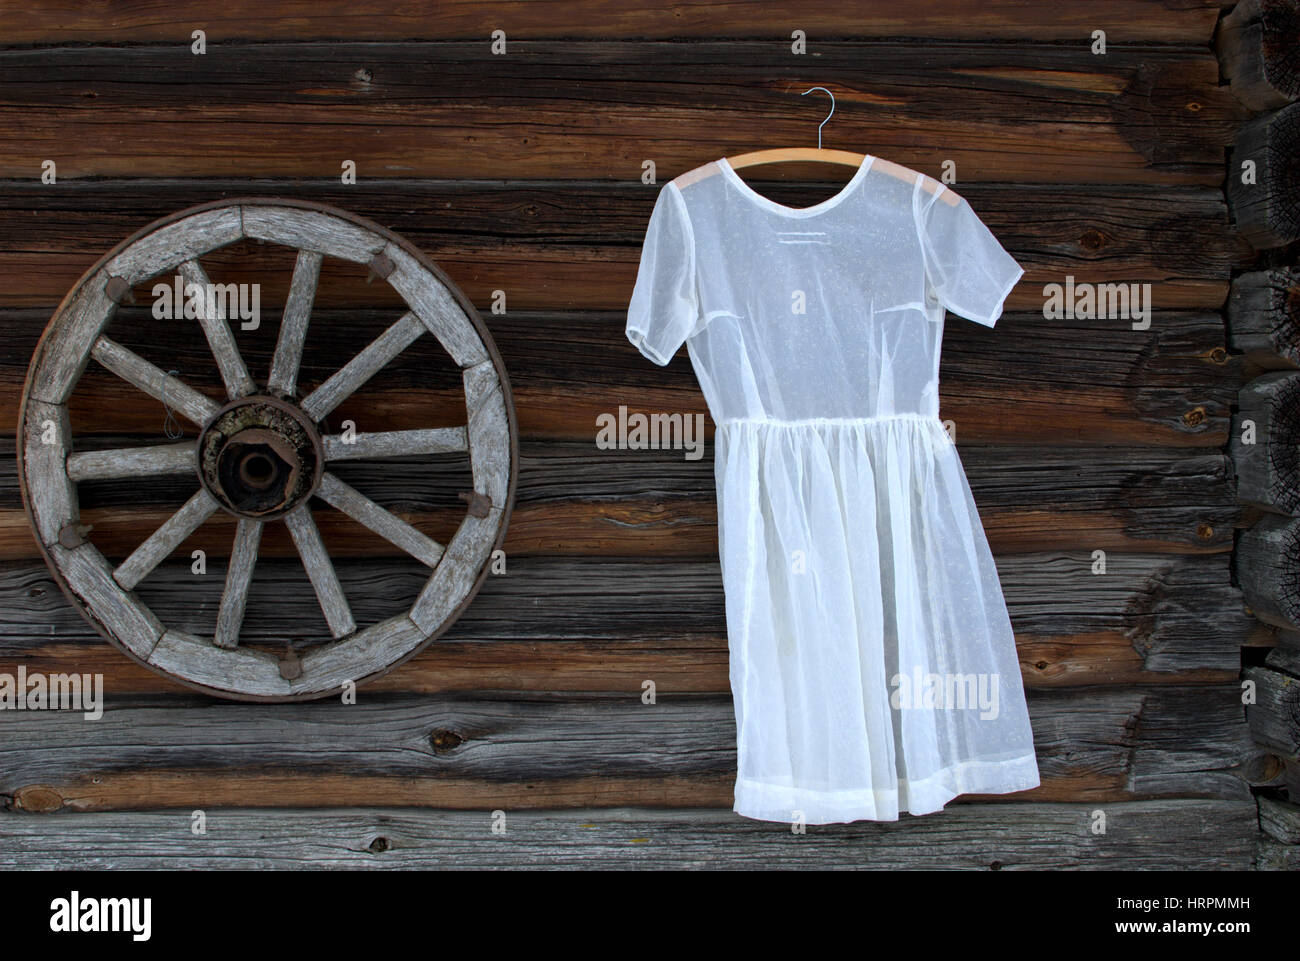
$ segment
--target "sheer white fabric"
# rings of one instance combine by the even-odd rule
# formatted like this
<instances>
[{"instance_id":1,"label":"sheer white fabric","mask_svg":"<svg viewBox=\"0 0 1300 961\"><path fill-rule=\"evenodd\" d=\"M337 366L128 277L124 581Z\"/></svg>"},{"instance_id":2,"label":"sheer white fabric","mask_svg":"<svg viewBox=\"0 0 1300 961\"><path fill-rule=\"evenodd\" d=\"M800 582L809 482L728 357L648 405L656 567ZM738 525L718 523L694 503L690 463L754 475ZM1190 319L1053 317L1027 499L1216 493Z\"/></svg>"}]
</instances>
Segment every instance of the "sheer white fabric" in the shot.
<instances>
[{"instance_id":1,"label":"sheer white fabric","mask_svg":"<svg viewBox=\"0 0 1300 961\"><path fill-rule=\"evenodd\" d=\"M738 750L734 811L754 819L830 823L934 812L960 793L1005 793L1038 786L1039 777L1014 640L996 569L958 454L939 420L938 370L945 309L992 328L1022 270L963 200L933 181L908 183L874 167L870 156L837 195L810 208L788 208L752 190L724 160L661 188L649 223L627 321L626 336L655 364L666 365L684 343L714 420L719 530Z\"/></svg>"}]
</instances>

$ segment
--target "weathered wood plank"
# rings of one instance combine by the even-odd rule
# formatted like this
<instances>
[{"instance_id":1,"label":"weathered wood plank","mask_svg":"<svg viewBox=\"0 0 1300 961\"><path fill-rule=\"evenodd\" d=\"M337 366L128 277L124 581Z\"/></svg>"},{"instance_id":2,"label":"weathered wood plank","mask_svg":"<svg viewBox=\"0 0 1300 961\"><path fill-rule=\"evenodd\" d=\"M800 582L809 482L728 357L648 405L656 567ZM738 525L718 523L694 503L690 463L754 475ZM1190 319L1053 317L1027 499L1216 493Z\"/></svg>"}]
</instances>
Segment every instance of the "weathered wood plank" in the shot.
<instances>
[{"instance_id":1,"label":"weathered wood plank","mask_svg":"<svg viewBox=\"0 0 1300 961\"><path fill-rule=\"evenodd\" d=\"M1221 451L960 445L959 450L990 542L996 554L1088 547L1107 551L1190 553L1229 552L1243 513L1234 496L1231 465ZM677 450L599 451L588 443L525 441L521 446L520 480L506 550L511 554L707 557L717 553L717 534L712 445L706 441L698 461ZM387 457L397 452L382 435L357 434L357 444L344 445L337 435L326 437L326 455L340 479L403 514L438 540L450 535L465 509L458 495L471 484L465 457L443 455L369 463L333 459L339 455ZM145 486L126 482L84 483L79 488L80 505L104 549L116 556L130 550L159 525L192 490L192 482L160 478ZM37 557L20 504L14 463L4 457L13 442L0 437L0 560ZM350 556L385 553L387 545L326 511L317 518L334 551ZM193 545L216 554L229 542L229 521L220 520ZM144 443L141 437L89 436L78 440L114 447ZM463 436L463 427L430 430L428 448L444 437ZM273 557L285 544L280 539L263 548Z\"/></svg>"},{"instance_id":2,"label":"weathered wood plank","mask_svg":"<svg viewBox=\"0 0 1300 961\"><path fill-rule=\"evenodd\" d=\"M401 457L462 452L468 450L467 433L465 427L456 427L368 433L360 433L347 440L341 435L330 435L322 438L326 461Z\"/></svg>"},{"instance_id":3,"label":"weathered wood plank","mask_svg":"<svg viewBox=\"0 0 1300 961\"><path fill-rule=\"evenodd\" d=\"M323 475L317 495L332 506L428 566L436 567L444 553L444 547L328 472Z\"/></svg>"},{"instance_id":4,"label":"weathered wood plank","mask_svg":"<svg viewBox=\"0 0 1300 961\"><path fill-rule=\"evenodd\" d=\"M196 446L194 440L179 443L114 449L73 452L66 459L66 475L75 482L176 474L189 475L192 481L196 468Z\"/></svg>"},{"instance_id":5,"label":"weathered wood plank","mask_svg":"<svg viewBox=\"0 0 1300 961\"><path fill-rule=\"evenodd\" d=\"M1149 331L1116 330L1116 321L1047 320L1038 315L1004 314L995 336L971 323L949 322L940 373L941 416L956 421L958 444L1011 443L1063 446L1220 446L1226 442L1243 370L1239 358L1227 352L1221 316L1155 312ZM591 442L597 417L626 404L637 410L699 414L712 429L701 392L684 356L663 369L648 363L625 341L622 314L537 314L521 312L487 318L511 379L521 435L571 438ZM363 432L465 424L462 379L430 341L428 348L403 351L384 369L355 404L341 403L339 416L355 420ZM68 402L74 424L89 423L104 431L158 433L159 411L92 366ZM18 417L16 400L26 369L25 359L47 318L36 311L0 315L0 416ZM393 314L336 314L327 320L316 319L331 334L331 353L303 368L302 384L312 386L328 380ZM164 331L145 325L176 369L199 370L207 359Z\"/></svg>"},{"instance_id":6,"label":"weathered wood plank","mask_svg":"<svg viewBox=\"0 0 1300 961\"><path fill-rule=\"evenodd\" d=\"M270 9L255 0L232 0L222 6L222 17L207 28L210 41L401 41L416 38L480 40L505 23L511 38L660 39L734 37L789 41L791 27L788 9L760 4L746 6L742 18L726 0L690 4L630 5L620 0L590 0L580 8L531 0L511 0L485 8L474 5L440 5L409 9L376 2L345 3L341 0L287 0ZM1109 40L1203 46L1211 36L1221 4L1215 0L1083 0L1061 7L988 2L972 8L965 0L931 0L903 8L884 0L827 0L800 12L800 25L811 38L864 37L927 37L941 39L1079 40L1105 21ZM110 19L74 0L46 2L50 22L28 18L29 8L16 0L3 0L7 42L17 44L85 43L89 42L170 43L193 27L191 19L143 0L117 0Z\"/></svg>"},{"instance_id":7,"label":"weathered wood plank","mask_svg":"<svg viewBox=\"0 0 1300 961\"><path fill-rule=\"evenodd\" d=\"M220 409L217 403L109 338L101 336L96 342L92 352L95 359L106 368L155 399L174 409L196 425L202 426Z\"/></svg>"},{"instance_id":8,"label":"weathered wood plank","mask_svg":"<svg viewBox=\"0 0 1300 961\"><path fill-rule=\"evenodd\" d=\"M626 309L657 185L641 185L639 177L585 182L564 171L559 181L502 180L499 167L482 180L361 180L354 186L313 178L294 185L293 196L333 204L377 220L428 252L477 305L489 305L496 289L508 289L510 313L525 309ZM1161 312L1183 308L1220 309L1233 270L1253 266L1254 251L1229 229L1227 206L1217 182L1213 188L1148 188L1070 183L1059 185L977 183L963 176L959 191L1028 273L1008 302L1008 311L1042 310L1041 285L1072 275L1077 283L1151 283L1151 301ZM49 306L58 302L88 266L86 250L106 250L156 217L223 195L284 195L286 186L279 180L62 181L54 194L38 183L9 182L0 191L0 232L24 237L22 245L0 252L0 268L25 281L0 292L0 306ZM262 282L265 304L281 302L287 295L292 271L266 273L267 246L236 244L203 258L212 271L233 282ZM339 275L324 275L316 303L327 308L379 307L387 284L355 285ZM779 202L802 207L822 200L842 184L807 182L831 175L800 170L805 183L765 182L761 189ZM938 177L941 153L913 158L911 166ZM659 183L713 155L676 170L660 165ZM352 255L369 259L364 243Z\"/></svg>"},{"instance_id":9,"label":"weathered wood plank","mask_svg":"<svg viewBox=\"0 0 1300 961\"><path fill-rule=\"evenodd\" d=\"M312 806L335 807L364 803L408 804L418 789L420 806L535 808L577 805L599 807L646 803L702 807L730 804L735 773L734 711L729 697L673 696L660 691L656 705L644 706L638 693L580 696L493 694L421 697L366 694L363 687L358 703L267 704L257 710L188 696L132 700L108 696L102 718L88 726L77 712L4 712L0 793L17 798L40 788L48 807L107 810L150 804L159 807L226 804L268 778L284 778L277 789L259 794L267 805L294 806L312 789ZM1029 710L1043 786L1016 796L1020 800L1118 801L1151 796L1192 796L1250 800L1249 786L1232 772L1262 751L1251 744L1235 683L1200 686L1167 686L1121 691L1087 688L1030 693ZM153 794L139 794L151 782Z\"/></svg>"},{"instance_id":10,"label":"weathered wood plank","mask_svg":"<svg viewBox=\"0 0 1300 961\"><path fill-rule=\"evenodd\" d=\"M310 505L304 504L285 516L285 521L312 585L331 632L336 638L351 634L356 628L356 624L330 558L312 517Z\"/></svg>"},{"instance_id":11,"label":"weathered wood plank","mask_svg":"<svg viewBox=\"0 0 1300 961\"><path fill-rule=\"evenodd\" d=\"M301 405L304 411L314 420L320 421L411 344L426 329L413 313L407 313L383 332L363 350L351 359L326 381L306 396Z\"/></svg>"},{"instance_id":12,"label":"weathered wood plank","mask_svg":"<svg viewBox=\"0 0 1300 961\"><path fill-rule=\"evenodd\" d=\"M500 685L551 689L553 656L563 663L567 684L633 690L648 676L670 668L655 663L655 652L683 650L685 661L664 655L691 690L727 691L725 606L717 563L511 558L504 575L489 576L476 598L448 632L444 640L473 646L445 664L429 654L409 680L414 689L434 690L475 684L475 671L503 678ZM1242 644L1265 644L1270 631L1243 610L1238 590L1229 584L1228 558L1110 555L1106 575L1091 575L1089 553L1068 555L1020 555L997 562L1027 684L1037 687L1233 678L1239 674ZM68 606L43 565L0 565L0 657L75 666L99 640ZM286 637L321 642L331 639L309 582L297 559L259 559L253 617L244 625L244 642L282 647ZM372 624L408 610L429 581L428 570L409 559L380 560L335 559L336 570L358 624ZM188 561L165 563L136 590L170 627L200 636L210 635L222 588L222 576L194 577ZM514 642L535 653L542 644L549 653L544 663L498 661L496 650ZM687 663L692 657L709 666L702 674Z\"/></svg>"},{"instance_id":13,"label":"weathered wood plank","mask_svg":"<svg viewBox=\"0 0 1300 961\"><path fill-rule=\"evenodd\" d=\"M507 813L508 844L490 843L489 811L422 811L405 808L328 811L235 809L220 811L220 844L192 837L187 814L165 811L89 814L63 813L51 818L0 812L6 865L18 870L324 869L425 869L760 870L764 869L983 870L1051 869L1086 870L1240 870L1253 867L1256 836L1254 806L1250 801L1165 799L1107 804L1107 831L1091 832L1095 805L1031 803L955 803L938 815L896 821L810 826L806 834L794 835L786 824L746 819L726 809L633 809L514 811Z\"/></svg>"},{"instance_id":14,"label":"weathered wood plank","mask_svg":"<svg viewBox=\"0 0 1300 961\"><path fill-rule=\"evenodd\" d=\"M240 517L236 530L218 613L214 643L218 648L232 649L238 646L249 591L257 560L258 547L263 527L263 522Z\"/></svg>"},{"instance_id":15,"label":"weathered wood plank","mask_svg":"<svg viewBox=\"0 0 1300 961\"><path fill-rule=\"evenodd\" d=\"M223 310L214 297L210 300L207 293L212 287L209 277L197 260L190 259L181 263L178 269L186 284L199 287L204 293L201 304L197 311L197 317L211 348L213 358L219 370L229 397L233 400L255 393L256 387L241 356Z\"/></svg>"},{"instance_id":16,"label":"weathered wood plank","mask_svg":"<svg viewBox=\"0 0 1300 961\"><path fill-rule=\"evenodd\" d=\"M136 548L113 572L114 579L126 590L132 590L206 520L219 509L218 502L201 486L198 491L175 513Z\"/></svg>"},{"instance_id":17,"label":"weathered wood plank","mask_svg":"<svg viewBox=\"0 0 1300 961\"><path fill-rule=\"evenodd\" d=\"M297 256L285 307L281 319L280 330L268 380L268 390L288 397L296 393L298 375L310 317L320 273L322 254L307 250L300 250Z\"/></svg>"},{"instance_id":18,"label":"weathered wood plank","mask_svg":"<svg viewBox=\"0 0 1300 961\"><path fill-rule=\"evenodd\" d=\"M300 177L339 167L338 142L346 141L364 176L499 178L508 163L512 177L602 177L622 168L634 177L646 157L679 172L701 163L700 143L712 143L715 156L741 152L756 143L809 143L819 115L793 89L807 80L806 57L792 56L786 42L511 41L511 56L495 57L485 41L369 44L267 43L223 47L223 57L194 57L185 43L0 51L0 123L17 133L0 146L0 177L32 176L32 157L46 156L57 141L61 176L194 176ZM925 40L817 42L817 80L842 94L832 133L838 143L863 142L908 167L940 157L955 161L964 181L1049 182L1092 180L1216 185L1222 178L1222 151L1247 111L1218 80L1218 62L1206 44L1198 49L1112 44L1104 57L1092 55L1085 30L1073 44L962 43ZM219 128L223 151L194 151L190 146ZM231 57L240 61L240 84L228 83ZM457 89L455 101L429 96L431 89ZM146 121L152 136L122 136ZM99 148L111 131L116 138L111 154ZM491 102L490 115L464 105Z\"/></svg>"}]
</instances>

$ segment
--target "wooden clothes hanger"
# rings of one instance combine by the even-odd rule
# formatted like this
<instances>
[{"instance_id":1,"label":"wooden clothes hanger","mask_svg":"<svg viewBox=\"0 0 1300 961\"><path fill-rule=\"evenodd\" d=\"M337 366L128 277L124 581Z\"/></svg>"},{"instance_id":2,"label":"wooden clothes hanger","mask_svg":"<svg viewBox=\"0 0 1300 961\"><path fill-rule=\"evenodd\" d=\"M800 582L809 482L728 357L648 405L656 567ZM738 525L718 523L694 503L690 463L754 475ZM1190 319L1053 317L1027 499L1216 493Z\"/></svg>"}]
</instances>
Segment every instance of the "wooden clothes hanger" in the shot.
<instances>
[{"instance_id":1,"label":"wooden clothes hanger","mask_svg":"<svg viewBox=\"0 0 1300 961\"><path fill-rule=\"evenodd\" d=\"M825 87L815 86L803 92L801 97L817 89L826 92L831 99L831 109L818 128L818 146L772 148L749 152L726 158L727 164L734 170L766 164L794 162L820 162L859 168L866 160L867 154L821 147L822 129L834 114L835 100L833 93ZM923 188L932 194L938 192L943 185L919 172L875 156L870 169L883 172L913 185L920 181ZM717 163L712 162L682 174L675 180L680 188L719 171ZM960 199L953 191L944 189L939 198L951 205L956 205Z\"/></svg>"}]
</instances>

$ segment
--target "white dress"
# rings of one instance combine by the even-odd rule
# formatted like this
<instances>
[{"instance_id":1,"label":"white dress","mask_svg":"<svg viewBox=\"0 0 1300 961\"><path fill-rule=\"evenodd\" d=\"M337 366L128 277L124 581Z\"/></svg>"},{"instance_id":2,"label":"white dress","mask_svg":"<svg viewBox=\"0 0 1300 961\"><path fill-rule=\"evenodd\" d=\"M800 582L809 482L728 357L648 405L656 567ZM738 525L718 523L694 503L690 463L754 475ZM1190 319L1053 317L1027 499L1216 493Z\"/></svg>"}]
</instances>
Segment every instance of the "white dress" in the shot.
<instances>
[{"instance_id":1,"label":"white dress","mask_svg":"<svg viewBox=\"0 0 1300 961\"><path fill-rule=\"evenodd\" d=\"M734 811L752 819L820 824L935 812L960 793L998 794L1036 787L1039 777L1014 640L995 565L956 449L939 418L938 371L945 310L992 328L1022 270L961 197L926 177L912 184L874 166L870 155L839 194L809 208L787 208L752 189L721 159L662 187L647 232L627 322L626 335L651 361L664 366L685 342L715 426L719 538L738 749Z\"/></svg>"}]
</instances>

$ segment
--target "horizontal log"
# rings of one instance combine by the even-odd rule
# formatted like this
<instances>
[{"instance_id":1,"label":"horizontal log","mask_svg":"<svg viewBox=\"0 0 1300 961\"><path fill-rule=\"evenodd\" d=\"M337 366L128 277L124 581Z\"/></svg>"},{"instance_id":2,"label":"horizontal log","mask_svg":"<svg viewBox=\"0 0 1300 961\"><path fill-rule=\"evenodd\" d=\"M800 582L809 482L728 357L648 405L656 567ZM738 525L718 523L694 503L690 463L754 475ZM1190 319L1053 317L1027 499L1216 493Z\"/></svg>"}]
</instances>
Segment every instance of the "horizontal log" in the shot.
<instances>
[{"instance_id":1,"label":"horizontal log","mask_svg":"<svg viewBox=\"0 0 1300 961\"><path fill-rule=\"evenodd\" d=\"M960 445L960 456L994 552L1001 554L1088 546L1109 551L1192 553L1229 551L1243 510L1235 501L1228 459L1218 451ZM706 557L717 553L717 527L713 448L708 443L697 461L676 450L600 451L590 444L530 440L521 446L520 484L505 547L511 555L541 554ZM466 457L441 455L357 463L332 463L330 469L350 485L422 528L448 535L465 511L459 494L469 488ZM95 542L113 554L131 550L194 492L197 482L193 477L79 484L79 508L96 528ZM13 442L0 437L0 560L38 557L19 498L15 463L5 457ZM331 550L343 555L387 554L388 547L324 509L316 518L330 533ZM234 531L223 516L202 528L189 547L219 553ZM345 457L366 455L365 445L381 443L388 435L359 434L357 445L335 445ZM143 446L144 439L91 436L82 445ZM464 437L462 432L430 433L429 444ZM276 538L264 546L265 556L274 556L287 546Z\"/></svg>"},{"instance_id":2,"label":"horizontal log","mask_svg":"<svg viewBox=\"0 0 1300 961\"><path fill-rule=\"evenodd\" d=\"M940 372L940 415L955 422L958 443L1211 447L1224 445L1243 374L1240 358L1227 353L1222 318L1215 314L1154 313L1149 331L1132 331L1125 321L1045 320L1040 313L1003 315L996 333L952 317L948 323ZM597 417L626 405L635 410L700 414L712 429L706 406L685 351L665 369L647 362L624 338L625 313L540 314L519 312L485 317L509 373L522 437L557 437L592 441ZM332 426L351 418L363 432L465 425L465 406L460 376L430 337L420 339L329 415ZM166 411L129 384L92 365L74 389L68 404L74 433L160 434ZM334 374L401 314L380 312L315 314L315 334L330 337L327 352L307 351L300 382L307 391ZM120 334L173 366L187 382L216 396L220 388L209 354L191 326L146 324L124 310ZM42 311L0 311L0 419L18 420L17 404L30 352L49 317ZM240 345L254 371L267 371L274 342L273 324L264 321L264 330Z\"/></svg>"},{"instance_id":3,"label":"horizontal log","mask_svg":"<svg viewBox=\"0 0 1300 961\"><path fill-rule=\"evenodd\" d=\"M1173 682L1188 672L1205 671L1212 677L1237 676L1242 644L1262 643L1269 632L1243 611L1239 594L1229 583L1226 555L1176 558L1150 555L1111 555L1106 574L1092 574L1089 553L1016 555L998 560L1000 577L1020 649L1022 670L1030 685L1072 685L1136 679ZM607 657L620 644L633 652L681 643L725 657L726 627L723 592L717 562L647 562L517 558L508 560L506 573L488 577L475 600L436 646L465 642L492 648L499 644L615 644L594 651L588 662L598 674L618 666ZM44 645L57 638L69 669L76 663L78 644L99 644L99 638L66 602L45 566L5 563L0 572L0 653L7 657L41 656ZM330 638L307 576L296 559L266 558L258 562L242 642L282 650L286 638L308 644ZM198 636L211 636L223 579L225 555L213 556L204 577L192 575L188 561L166 563L135 589L168 627ZM335 567L358 624L366 627L409 608L429 577L415 560L340 560ZM515 665L515 685L550 684L550 664ZM437 683L440 658L432 655L426 664L434 679L413 676L411 684ZM641 682L645 674L616 672L618 689ZM727 691L726 673L713 674L709 690ZM490 653L466 652L467 663L489 663Z\"/></svg>"},{"instance_id":4,"label":"horizontal log","mask_svg":"<svg viewBox=\"0 0 1300 961\"><path fill-rule=\"evenodd\" d=\"M808 65L786 42L512 41L509 56L494 56L486 38L468 42L223 44L195 57L186 43L0 50L0 124L16 133L0 145L0 177L36 177L41 157L58 157L60 177L201 176L290 177L338 175L344 158L357 161L359 177L551 178L638 177L645 158L674 175L709 160L766 143L809 143L821 112L793 89L807 87ZM832 41L815 44L817 81L841 94L831 134L837 144L869 143L873 151L908 166L955 161L962 181L1186 183L1217 185L1222 177L1222 153L1247 111L1219 82L1219 64L1209 49L1114 44L1097 57L1083 34L1072 44L956 43L930 40ZM223 149L195 151L194 142L221 142ZM240 83L229 82L236 62Z\"/></svg>"},{"instance_id":5,"label":"horizontal log","mask_svg":"<svg viewBox=\"0 0 1300 961\"><path fill-rule=\"evenodd\" d=\"M631 176L606 182L501 180L502 170L493 170L490 180L366 180L344 186L335 179L277 180L198 180L63 181L56 192L37 182L7 182L0 191L0 230L24 241L0 252L0 268L25 281L0 292L0 307L56 305L93 259L88 252L104 251L158 217L220 196L288 196L336 205L374 219L428 252L477 305L489 306L497 289L509 290L509 309L626 309L657 188ZM1233 271L1253 264L1253 250L1229 230L1227 207L1220 188L1140 188L1099 184L984 184L962 176L958 189L1028 274L1010 295L1008 310L1042 309L1041 285L1072 275L1078 283L1151 283L1151 301L1157 309L1201 308L1218 311ZM295 265L292 249L241 243L204 257L204 264L224 282L262 283L264 308L284 303ZM315 303L319 308L405 306L385 284L364 285L365 272L326 259ZM840 184L768 182L761 189L779 202L802 207L823 199ZM939 176L938 164L919 157L913 165ZM147 288L136 291L141 304L152 302ZM660 184L678 171L660 168Z\"/></svg>"},{"instance_id":6,"label":"horizontal log","mask_svg":"<svg viewBox=\"0 0 1300 961\"><path fill-rule=\"evenodd\" d=\"M193 697L126 699L108 695L102 717L88 725L76 711L5 711L0 790L22 810L94 810L237 805L346 807L364 803L419 806L532 809L577 806L663 805L698 807L730 806L735 773L734 712L730 698L660 693L656 705L646 707L637 693L579 696L505 694L361 697L358 703L235 705ZM1089 688L1031 693L1029 709L1042 786L1017 796L1020 801L1122 801L1158 795L1250 799L1249 786L1231 771L1260 752L1250 742L1236 684L1140 688L1126 692Z\"/></svg>"},{"instance_id":7,"label":"horizontal log","mask_svg":"<svg viewBox=\"0 0 1300 961\"><path fill-rule=\"evenodd\" d=\"M1254 866L1257 835L1254 804L1248 800L1159 799L1106 805L1106 831L1089 830L1095 819L1094 805L954 803L941 816L809 827L806 835L794 835L786 825L743 818L726 809L622 809L507 812L508 843L489 843L489 811L424 811L401 808L330 811L230 809L212 818L206 838L194 839L188 815L158 810L89 814L63 813L52 819L0 812L0 831L7 840L7 862L16 870L371 869L567 869L624 870L778 869L969 870L1059 869L1078 870L1243 870Z\"/></svg>"},{"instance_id":8,"label":"horizontal log","mask_svg":"<svg viewBox=\"0 0 1300 961\"><path fill-rule=\"evenodd\" d=\"M511 39L579 38L597 40L647 38L666 39L725 36L790 41L790 11L780 5L746 4L738 17L736 4L718 0L688 4L630 5L620 0L589 0L578 8L564 3L514 0L483 7L471 4L435 5L405 8L379 2L346 3L341 0L283 0L270 9L252 0L230 0L205 28L209 42L289 40L401 41L410 39L471 40L483 42L496 29L504 29ZM814 43L837 37L926 37L944 39L1080 40L1103 22L1110 41L1204 45L1213 33L1220 4L1215 0L1081 0L1058 8L1009 4L970 5L964 0L932 0L902 8L885 0L827 0L799 12L799 25ZM142 0L115 0L112 18L73 0L48 0L49 21L28 18L29 8L16 0L0 2L9 44L84 43L88 42L173 43L194 29L194 19Z\"/></svg>"}]
</instances>

